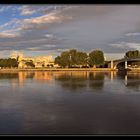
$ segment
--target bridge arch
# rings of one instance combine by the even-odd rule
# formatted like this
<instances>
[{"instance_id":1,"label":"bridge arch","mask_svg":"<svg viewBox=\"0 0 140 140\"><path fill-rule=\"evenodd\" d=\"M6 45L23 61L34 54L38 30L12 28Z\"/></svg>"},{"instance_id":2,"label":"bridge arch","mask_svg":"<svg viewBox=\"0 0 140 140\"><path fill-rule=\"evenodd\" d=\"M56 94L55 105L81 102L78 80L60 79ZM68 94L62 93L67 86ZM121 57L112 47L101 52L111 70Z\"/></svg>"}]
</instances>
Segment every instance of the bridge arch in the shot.
<instances>
[{"instance_id":1,"label":"bridge arch","mask_svg":"<svg viewBox=\"0 0 140 140\"><path fill-rule=\"evenodd\" d=\"M114 62L113 67L115 69L125 69L126 68L125 64L126 66L127 64L127 68L132 68L134 63L135 64L137 65L134 65L140 67L140 59L130 59L128 60L122 60Z\"/></svg>"}]
</instances>

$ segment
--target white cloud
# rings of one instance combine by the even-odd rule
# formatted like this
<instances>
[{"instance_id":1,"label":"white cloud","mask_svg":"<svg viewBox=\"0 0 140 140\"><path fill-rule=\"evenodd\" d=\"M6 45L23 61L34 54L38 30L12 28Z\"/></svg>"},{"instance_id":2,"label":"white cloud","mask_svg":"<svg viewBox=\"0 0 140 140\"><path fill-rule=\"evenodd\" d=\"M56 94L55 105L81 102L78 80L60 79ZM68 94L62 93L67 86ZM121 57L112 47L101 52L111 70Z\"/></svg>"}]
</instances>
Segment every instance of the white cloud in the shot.
<instances>
[{"instance_id":1,"label":"white cloud","mask_svg":"<svg viewBox=\"0 0 140 140\"><path fill-rule=\"evenodd\" d=\"M140 36L140 33L139 32L136 32L132 33L127 33L126 36Z\"/></svg>"},{"instance_id":2,"label":"white cloud","mask_svg":"<svg viewBox=\"0 0 140 140\"><path fill-rule=\"evenodd\" d=\"M0 30L6 30L8 28L6 27L11 27L12 29L13 25L15 26L20 23L20 20L16 19L12 19L12 20L1 25L0 26Z\"/></svg>"},{"instance_id":3,"label":"white cloud","mask_svg":"<svg viewBox=\"0 0 140 140\"><path fill-rule=\"evenodd\" d=\"M26 49L28 50L35 51L38 50L36 51L40 50L44 49L42 50L46 49L47 51L47 48L51 48L56 47L56 45L48 44L46 45L42 45L38 47L32 47Z\"/></svg>"},{"instance_id":4,"label":"white cloud","mask_svg":"<svg viewBox=\"0 0 140 140\"><path fill-rule=\"evenodd\" d=\"M126 42L119 42L121 43L111 44L110 45L110 46L124 49L136 49L140 50L140 43L136 43Z\"/></svg>"},{"instance_id":5,"label":"white cloud","mask_svg":"<svg viewBox=\"0 0 140 140\"><path fill-rule=\"evenodd\" d=\"M14 30L5 30L7 31L0 32L0 38L14 38L19 36L19 34L18 33L13 31Z\"/></svg>"},{"instance_id":6,"label":"white cloud","mask_svg":"<svg viewBox=\"0 0 140 140\"><path fill-rule=\"evenodd\" d=\"M8 33L0 33L0 38L12 38L16 37L16 35Z\"/></svg>"},{"instance_id":7,"label":"white cloud","mask_svg":"<svg viewBox=\"0 0 140 140\"><path fill-rule=\"evenodd\" d=\"M4 12L10 9L12 6L2 6L0 9L0 13Z\"/></svg>"},{"instance_id":8,"label":"white cloud","mask_svg":"<svg viewBox=\"0 0 140 140\"><path fill-rule=\"evenodd\" d=\"M6 50L6 51L15 50L25 50L31 52L36 52L34 53L41 52L50 51L59 52L63 50L61 46L58 45L61 40L61 37L56 36L47 32L48 26L49 24L49 28L52 23L60 23L64 21L64 20L71 19L71 17L63 16L65 15L61 14L62 9L64 10L66 8L59 8L57 7L53 9L55 10L51 10L51 7L48 8L46 5L44 8L36 8L36 11L41 11L39 12L43 14L39 14L37 17L32 16L34 17L28 16L30 17L22 16L22 18L17 19L17 18L9 20L9 21L1 25L0 26L0 39L3 41L0 41L0 49L1 51ZM34 10L27 10L27 5L22 12L24 12L22 14L26 15L30 15L33 14ZM16 9L14 10L20 10L17 12L20 12L19 14L21 14L21 11L22 10ZM42 34L42 30L46 32L44 32ZM34 32L37 30L37 33ZM14 13L13 11L12 15ZM46 10L45 8L46 6ZM26 7L26 11L25 9Z\"/></svg>"},{"instance_id":9,"label":"white cloud","mask_svg":"<svg viewBox=\"0 0 140 140\"><path fill-rule=\"evenodd\" d=\"M52 34L45 34L45 37L50 38L54 37L53 36Z\"/></svg>"},{"instance_id":10,"label":"white cloud","mask_svg":"<svg viewBox=\"0 0 140 140\"><path fill-rule=\"evenodd\" d=\"M29 15L34 13L38 11L42 12L41 16L29 18L19 19L13 19L10 21L2 25L0 25L0 37L2 38L11 37L15 37L27 32L38 29L46 29L46 25L48 24L55 23L60 23L65 19L71 19L71 17L65 17L60 14L63 10L64 10L72 7L68 6L56 6L58 8L54 8L55 6L43 6L39 7L35 6L23 6L18 9L19 10L20 10L22 15ZM5 6L0 9L2 11L6 9L4 8L9 8ZM47 34L46 37L50 38L54 37L52 36ZM46 12L49 8L54 10L50 10L47 14ZM15 10L14 6L13 9ZM44 26L45 24L45 28Z\"/></svg>"},{"instance_id":11,"label":"white cloud","mask_svg":"<svg viewBox=\"0 0 140 140\"><path fill-rule=\"evenodd\" d=\"M36 24L49 23L57 22L61 22L61 20L60 16L55 16L55 14L51 13L53 14L47 15L45 15L33 18L25 19L22 21L26 24Z\"/></svg>"},{"instance_id":12,"label":"white cloud","mask_svg":"<svg viewBox=\"0 0 140 140\"><path fill-rule=\"evenodd\" d=\"M30 31L30 29L34 30L39 27L36 26L39 25L46 23L46 24L48 23L61 22L61 17L53 15L44 15L42 16L37 17L33 18L19 19L13 19L10 21L0 26L0 37L4 37L3 38L8 36L9 37L14 37L18 36L23 33L27 31ZM49 36L50 35L46 35L46 37L51 37L51 35ZM42 27L40 26L39 26L40 28Z\"/></svg>"},{"instance_id":13,"label":"white cloud","mask_svg":"<svg viewBox=\"0 0 140 140\"><path fill-rule=\"evenodd\" d=\"M32 47L30 48L26 49L28 50L35 51L39 49L39 47Z\"/></svg>"},{"instance_id":14,"label":"white cloud","mask_svg":"<svg viewBox=\"0 0 140 140\"><path fill-rule=\"evenodd\" d=\"M22 6L21 8L20 6L21 13L19 14L24 15L31 15L37 12L36 11L36 10L31 9L31 6Z\"/></svg>"},{"instance_id":15,"label":"white cloud","mask_svg":"<svg viewBox=\"0 0 140 140\"><path fill-rule=\"evenodd\" d=\"M44 45L39 46L41 47L56 47L56 45L52 44L48 44Z\"/></svg>"},{"instance_id":16,"label":"white cloud","mask_svg":"<svg viewBox=\"0 0 140 140\"><path fill-rule=\"evenodd\" d=\"M60 5L62 6L57 5L53 6L55 5L40 6L26 5L27 6L23 6L19 8L20 12L20 15L27 16L27 15L31 15L36 13L49 14L53 12L54 13L55 12L59 13L57 12L63 12L61 11L66 10L73 7L74 6L70 6L66 5L68 6L64 6Z\"/></svg>"}]
</instances>

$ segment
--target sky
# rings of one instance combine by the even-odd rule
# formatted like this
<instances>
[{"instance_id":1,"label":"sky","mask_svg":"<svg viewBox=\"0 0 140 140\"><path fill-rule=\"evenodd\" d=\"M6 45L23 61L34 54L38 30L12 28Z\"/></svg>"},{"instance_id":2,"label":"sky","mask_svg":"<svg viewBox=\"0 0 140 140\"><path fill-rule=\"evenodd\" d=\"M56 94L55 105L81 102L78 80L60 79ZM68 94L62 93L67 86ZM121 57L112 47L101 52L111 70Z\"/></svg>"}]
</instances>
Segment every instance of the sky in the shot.
<instances>
[{"instance_id":1,"label":"sky","mask_svg":"<svg viewBox=\"0 0 140 140\"><path fill-rule=\"evenodd\" d=\"M0 57L8 57L12 51L21 51L27 56L50 55L57 56L62 52L74 48L80 51L84 51L88 53L93 50L98 49L102 50L105 54L106 60L122 58L127 50L140 50L140 5L63 5L52 5L0 5Z\"/></svg>"}]
</instances>

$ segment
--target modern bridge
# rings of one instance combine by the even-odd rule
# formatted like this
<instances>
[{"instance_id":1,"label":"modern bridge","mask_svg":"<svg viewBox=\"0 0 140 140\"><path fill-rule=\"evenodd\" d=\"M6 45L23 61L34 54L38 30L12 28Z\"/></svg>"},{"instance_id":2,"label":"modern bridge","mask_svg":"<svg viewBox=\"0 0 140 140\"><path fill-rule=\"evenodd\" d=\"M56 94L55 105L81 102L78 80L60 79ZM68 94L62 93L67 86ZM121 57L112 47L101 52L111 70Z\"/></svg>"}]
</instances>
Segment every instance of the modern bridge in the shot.
<instances>
[{"instance_id":1,"label":"modern bridge","mask_svg":"<svg viewBox=\"0 0 140 140\"><path fill-rule=\"evenodd\" d=\"M121 68L126 69L140 69L140 57L138 58L124 58L116 60L111 61L108 63L108 67L112 69L123 69ZM131 66L132 62L137 62L138 63L137 67L134 68Z\"/></svg>"}]
</instances>

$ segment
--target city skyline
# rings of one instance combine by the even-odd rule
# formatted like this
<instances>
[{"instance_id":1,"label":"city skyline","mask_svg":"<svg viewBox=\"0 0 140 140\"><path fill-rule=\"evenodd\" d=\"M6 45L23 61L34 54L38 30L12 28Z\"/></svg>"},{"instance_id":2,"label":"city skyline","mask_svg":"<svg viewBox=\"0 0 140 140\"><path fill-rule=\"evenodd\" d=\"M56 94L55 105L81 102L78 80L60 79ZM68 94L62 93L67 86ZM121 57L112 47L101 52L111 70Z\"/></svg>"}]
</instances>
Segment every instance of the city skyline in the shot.
<instances>
[{"instance_id":1,"label":"city skyline","mask_svg":"<svg viewBox=\"0 0 140 140\"><path fill-rule=\"evenodd\" d=\"M0 25L0 57L7 57L14 50L20 51L21 49L26 56L49 55L57 56L63 51L73 48L84 51L89 52L94 49L101 49L105 53L105 57L108 59L114 58L114 59L123 57L126 51L135 49L140 50L140 27L139 29L140 20L138 17L140 13L140 7L135 5L128 6L128 5L123 6L117 5L66 5L4 5L0 5L0 16L1 20Z\"/></svg>"}]
</instances>

